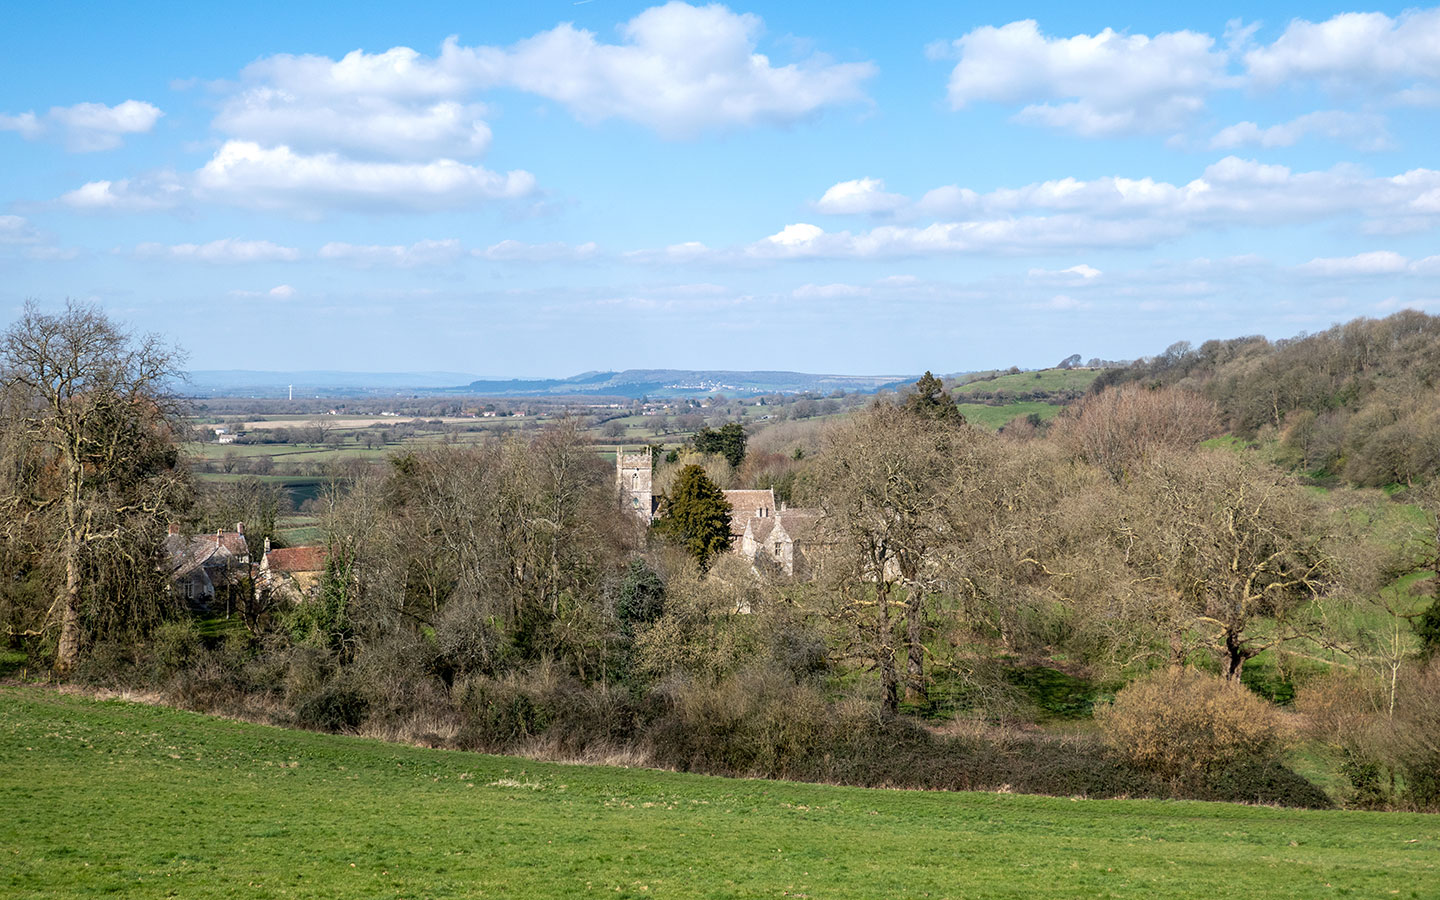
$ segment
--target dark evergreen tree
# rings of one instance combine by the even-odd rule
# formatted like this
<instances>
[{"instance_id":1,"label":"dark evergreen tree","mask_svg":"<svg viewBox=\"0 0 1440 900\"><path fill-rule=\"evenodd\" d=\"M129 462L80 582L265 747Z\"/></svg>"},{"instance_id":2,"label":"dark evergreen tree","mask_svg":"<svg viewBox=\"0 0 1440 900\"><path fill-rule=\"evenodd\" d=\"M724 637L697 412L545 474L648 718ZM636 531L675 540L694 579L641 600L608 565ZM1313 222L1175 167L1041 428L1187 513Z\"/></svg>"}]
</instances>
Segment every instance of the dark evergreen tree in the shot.
<instances>
[{"instance_id":1,"label":"dark evergreen tree","mask_svg":"<svg viewBox=\"0 0 1440 900\"><path fill-rule=\"evenodd\" d=\"M730 523L731 507L720 489L709 479L701 466L692 464L683 467L677 475L663 506L664 512L655 525L657 532L685 548L706 569L715 555L729 549L731 544Z\"/></svg>"},{"instance_id":2,"label":"dark evergreen tree","mask_svg":"<svg viewBox=\"0 0 1440 900\"><path fill-rule=\"evenodd\" d=\"M928 371L915 383L915 393L907 398L905 408L920 417L934 421L958 425L965 425L965 420L954 401L945 389L942 381Z\"/></svg>"},{"instance_id":3,"label":"dark evergreen tree","mask_svg":"<svg viewBox=\"0 0 1440 900\"><path fill-rule=\"evenodd\" d=\"M709 453L716 453L722 455L732 467L737 468L743 463L746 451L746 436L740 422L731 422L716 430L706 427L699 430L693 438L693 444L696 450Z\"/></svg>"}]
</instances>

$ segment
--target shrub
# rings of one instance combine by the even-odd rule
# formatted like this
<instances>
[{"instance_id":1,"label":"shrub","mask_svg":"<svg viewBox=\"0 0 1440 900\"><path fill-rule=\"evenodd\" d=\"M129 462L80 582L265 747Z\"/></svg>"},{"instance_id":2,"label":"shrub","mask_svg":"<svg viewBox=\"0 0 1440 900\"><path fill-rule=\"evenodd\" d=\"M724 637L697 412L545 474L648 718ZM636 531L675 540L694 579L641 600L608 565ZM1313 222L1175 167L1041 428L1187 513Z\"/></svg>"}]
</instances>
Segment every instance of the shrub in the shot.
<instances>
[{"instance_id":1,"label":"shrub","mask_svg":"<svg viewBox=\"0 0 1440 900\"><path fill-rule=\"evenodd\" d=\"M1106 743L1134 766L1171 779L1194 781L1241 763L1272 761L1282 748L1285 731L1278 711L1242 686L1200 671L1171 669L1137 680L1120 691L1111 705L1097 709L1097 719Z\"/></svg>"},{"instance_id":2,"label":"shrub","mask_svg":"<svg viewBox=\"0 0 1440 900\"><path fill-rule=\"evenodd\" d=\"M357 730L364 721L369 708L369 701L359 690L341 677L322 685L316 690L300 698L295 707L296 722L303 727L325 731L340 732Z\"/></svg>"}]
</instances>

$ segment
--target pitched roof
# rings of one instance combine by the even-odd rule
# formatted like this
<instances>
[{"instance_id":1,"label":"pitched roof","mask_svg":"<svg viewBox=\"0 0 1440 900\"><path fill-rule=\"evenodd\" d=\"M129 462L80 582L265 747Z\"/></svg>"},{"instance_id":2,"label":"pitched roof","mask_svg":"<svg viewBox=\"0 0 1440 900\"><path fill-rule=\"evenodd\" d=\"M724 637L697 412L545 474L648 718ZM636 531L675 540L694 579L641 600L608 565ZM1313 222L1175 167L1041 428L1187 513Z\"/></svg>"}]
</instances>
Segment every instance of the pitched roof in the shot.
<instances>
[{"instance_id":1,"label":"pitched roof","mask_svg":"<svg viewBox=\"0 0 1440 900\"><path fill-rule=\"evenodd\" d=\"M775 523L793 541L814 539L821 528L821 521L823 517L823 511L816 509L799 508L782 511L778 514Z\"/></svg>"},{"instance_id":2,"label":"pitched roof","mask_svg":"<svg viewBox=\"0 0 1440 900\"><path fill-rule=\"evenodd\" d=\"M755 542L763 543L768 539L776 523L776 519L772 517L757 518L750 519L747 528L747 532Z\"/></svg>"},{"instance_id":3,"label":"pitched roof","mask_svg":"<svg viewBox=\"0 0 1440 900\"><path fill-rule=\"evenodd\" d=\"M322 545L272 549L265 554L265 565L272 572L298 573L323 571L328 557L328 549Z\"/></svg>"},{"instance_id":4,"label":"pitched roof","mask_svg":"<svg viewBox=\"0 0 1440 900\"><path fill-rule=\"evenodd\" d=\"M743 536L746 526L752 518L759 516L767 517L773 516L776 505L773 492L770 488L763 490L730 490L722 491L726 500L732 506L730 525L731 534L735 537Z\"/></svg>"},{"instance_id":5,"label":"pitched roof","mask_svg":"<svg viewBox=\"0 0 1440 900\"><path fill-rule=\"evenodd\" d=\"M185 577L201 566L228 568L237 563L240 558L248 556L248 547L242 534L238 532L220 532L215 534L197 535L186 541L177 534L167 535L164 545L170 557L172 577Z\"/></svg>"}]
</instances>

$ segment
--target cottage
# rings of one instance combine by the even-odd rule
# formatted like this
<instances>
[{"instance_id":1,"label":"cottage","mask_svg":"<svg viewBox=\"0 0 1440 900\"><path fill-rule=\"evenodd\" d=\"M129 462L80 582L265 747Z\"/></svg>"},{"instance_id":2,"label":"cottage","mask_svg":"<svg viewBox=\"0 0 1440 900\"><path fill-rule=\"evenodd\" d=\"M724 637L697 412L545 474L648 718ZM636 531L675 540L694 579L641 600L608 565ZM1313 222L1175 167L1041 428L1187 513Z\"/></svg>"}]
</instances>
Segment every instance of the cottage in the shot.
<instances>
[{"instance_id":1,"label":"cottage","mask_svg":"<svg viewBox=\"0 0 1440 900\"><path fill-rule=\"evenodd\" d=\"M283 599L293 603L313 598L317 596L328 558L328 548L318 545L271 549L267 538L263 556L259 566L255 588L257 595L267 594L273 599Z\"/></svg>"},{"instance_id":2,"label":"cottage","mask_svg":"<svg viewBox=\"0 0 1440 900\"><path fill-rule=\"evenodd\" d=\"M237 523L233 532L218 530L213 534L197 535L188 539L181 534L178 525L172 524L164 542L164 548L169 564L169 575L175 594L196 608L205 609L220 591L236 588L250 575L250 557L242 523Z\"/></svg>"}]
</instances>

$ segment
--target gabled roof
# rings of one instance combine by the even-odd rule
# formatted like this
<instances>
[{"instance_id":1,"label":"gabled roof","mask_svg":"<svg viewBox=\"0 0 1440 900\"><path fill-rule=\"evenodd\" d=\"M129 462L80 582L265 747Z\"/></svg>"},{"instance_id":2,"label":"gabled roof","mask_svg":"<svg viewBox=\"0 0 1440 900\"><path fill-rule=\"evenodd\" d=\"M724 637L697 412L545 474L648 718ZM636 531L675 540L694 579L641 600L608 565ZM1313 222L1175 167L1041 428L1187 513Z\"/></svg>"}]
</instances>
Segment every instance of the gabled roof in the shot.
<instances>
[{"instance_id":1,"label":"gabled roof","mask_svg":"<svg viewBox=\"0 0 1440 900\"><path fill-rule=\"evenodd\" d=\"M197 535L185 541L175 534L166 536L165 547L170 557L172 577L185 577L199 567L219 567L228 568L239 563L242 558L248 557L248 547L242 534L238 532L221 532L214 534Z\"/></svg>"},{"instance_id":2,"label":"gabled roof","mask_svg":"<svg viewBox=\"0 0 1440 900\"><path fill-rule=\"evenodd\" d=\"M746 532L752 540L763 544L769 537L774 528L776 521L775 517L752 518L746 528Z\"/></svg>"},{"instance_id":3,"label":"gabled roof","mask_svg":"<svg viewBox=\"0 0 1440 900\"><path fill-rule=\"evenodd\" d=\"M777 514L775 521L777 527L793 541L813 540L820 534L823 511L816 509L798 508L785 510Z\"/></svg>"},{"instance_id":4,"label":"gabled roof","mask_svg":"<svg viewBox=\"0 0 1440 900\"><path fill-rule=\"evenodd\" d=\"M731 506L730 530L732 535L737 538L743 536L747 525L752 518L773 516L776 505L772 489L763 490L727 490L722 493Z\"/></svg>"},{"instance_id":5,"label":"gabled roof","mask_svg":"<svg viewBox=\"0 0 1440 900\"><path fill-rule=\"evenodd\" d=\"M316 545L273 549L267 552L264 557L265 567L272 572L293 573L307 573L324 571L328 555L328 548Z\"/></svg>"}]
</instances>

